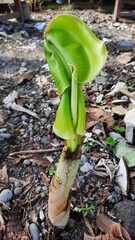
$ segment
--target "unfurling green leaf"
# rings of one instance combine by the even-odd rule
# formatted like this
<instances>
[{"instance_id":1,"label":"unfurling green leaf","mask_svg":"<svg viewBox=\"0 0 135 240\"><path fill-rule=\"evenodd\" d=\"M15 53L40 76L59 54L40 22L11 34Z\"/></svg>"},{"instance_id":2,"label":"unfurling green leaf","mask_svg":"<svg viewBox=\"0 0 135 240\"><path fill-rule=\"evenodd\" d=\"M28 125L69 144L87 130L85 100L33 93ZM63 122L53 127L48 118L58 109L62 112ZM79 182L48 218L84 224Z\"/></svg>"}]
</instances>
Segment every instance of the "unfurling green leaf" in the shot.
<instances>
[{"instance_id":1,"label":"unfurling green leaf","mask_svg":"<svg viewBox=\"0 0 135 240\"><path fill-rule=\"evenodd\" d=\"M64 139L73 139L77 134L81 136L85 133L85 108L83 92L81 86L83 84L91 80L98 74L106 60L106 49L103 41L99 40L89 28L86 24L76 17L72 15L60 15L53 19L47 27L45 31L44 49L46 58L51 72L53 77L56 84L58 93L62 93L63 95L59 106L54 125L54 130L56 134Z\"/></svg>"}]
</instances>

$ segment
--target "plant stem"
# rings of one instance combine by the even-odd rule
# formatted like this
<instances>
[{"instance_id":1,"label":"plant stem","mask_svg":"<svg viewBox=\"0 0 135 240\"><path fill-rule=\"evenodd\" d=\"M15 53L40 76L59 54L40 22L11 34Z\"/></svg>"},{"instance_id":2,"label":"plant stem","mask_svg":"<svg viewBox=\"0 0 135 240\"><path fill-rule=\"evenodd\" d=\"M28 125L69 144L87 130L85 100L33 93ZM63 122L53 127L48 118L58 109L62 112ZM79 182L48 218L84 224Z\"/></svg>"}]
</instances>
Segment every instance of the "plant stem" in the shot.
<instances>
[{"instance_id":1,"label":"plant stem","mask_svg":"<svg viewBox=\"0 0 135 240\"><path fill-rule=\"evenodd\" d=\"M51 183L49 194L48 209L48 215L49 219L53 225L62 228L64 228L68 222L70 210L70 202L69 193L74 180L79 166L79 160L73 159L69 157L68 159L66 155L67 153L67 148L65 147L60 157L57 169L54 177ZM79 159L78 155L80 150L77 150L76 155L77 159Z\"/></svg>"}]
</instances>

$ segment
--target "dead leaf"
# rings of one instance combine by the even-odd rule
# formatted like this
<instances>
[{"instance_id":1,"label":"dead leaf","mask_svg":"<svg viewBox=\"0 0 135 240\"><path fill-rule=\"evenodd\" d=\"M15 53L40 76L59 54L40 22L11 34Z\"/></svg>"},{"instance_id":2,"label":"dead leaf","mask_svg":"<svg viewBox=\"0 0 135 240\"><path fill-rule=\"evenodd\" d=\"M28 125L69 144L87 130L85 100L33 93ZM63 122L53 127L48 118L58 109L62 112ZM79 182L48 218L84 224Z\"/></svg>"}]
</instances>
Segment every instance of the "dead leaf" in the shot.
<instances>
[{"instance_id":1,"label":"dead leaf","mask_svg":"<svg viewBox=\"0 0 135 240\"><path fill-rule=\"evenodd\" d=\"M7 167L5 164L5 167L4 165L2 169L0 169L0 190L1 190L6 186L4 185L8 184L8 176L7 171Z\"/></svg>"},{"instance_id":2,"label":"dead leaf","mask_svg":"<svg viewBox=\"0 0 135 240\"><path fill-rule=\"evenodd\" d=\"M129 180L128 171L125 159L124 159L122 156L118 165L119 168L116 176L116 180L118 183L121 189L123 195L127 195L127 193L129 189Z\"/></svg>"},{"instance_id":3,"label":"dead leaf","mask_svg":"<svg viewBox=\"0 0 135 240\"><path fill-rule=\"evenodd\" d=\"M28 159L33 163L39 165L37 166L41 166L45 167L48 166L52 166L52 164L47 158L43 158L41 155L37 154L26 154L22 155L18 155L16 158L9 158L12 159L14 164L17 164L21 161L27 158Z\"/></svg>"},{"instance_id":4,"label":"dead leaf","mask_svg":"<svg viewBox=\"0 0 135 240\"><path fill-rule=\"evenodd\" d=\"M114 119L113 118L110 114L110 113L107 112L100 108L89 107L91 108L86 108L86 130L98 123L101 122L103 122L107 124L108 128L113 127L115 123Z\"/></svg>"},{"instance_id":5,"label":"dead leaf","mask_svg":"<svg viewBox=\"0 0 135 240\"><path fill-rule=\"evenodd\" d=\"M3 103L4 103L6 108L8 109L10 108L14 110L24 112L34 117L39 119L39 118L36 113L35 113L28 109L23 107L23 106L16 104L15 100L18 99L18 93L16 91L12 91L8 96L4 98Z\"/></svg>"},{"instance_id":6,"label":"dead leaf","mask_svg":"<svg viewBox=\"0 0 135 240\"><path fill-rule=\"evenodd\" d=\"M119 240L123 240L123 237L126 240L131 240L130 236L126 230L126 229L121 226L120 224L113 221L109 218L103 214L101 212L98 216L97 214L96 221L97 227L103 232L108 233L112 233L114 237L118 238Z\"/></svg>"},{"instance_id":7,"label":"dead leaf","mask_svg":"<svg viewBox=\"0 0 135 240\"><path fill-rule=\"evenodd\" d=\"M124 53L123 53L117 56L116 60L120 63L122 64L126 64L130 62L135 59L135 53L130 52L126 52Z\"/></svg>"},{"instance_id":8,"label":"dead leaf","mask_svg":"<svg viewBox=\"0 0 135 240\"><path fill-rule=\"evenodd\" d=\"M25 80L31 80L35 75L36 74L35 70L31 70L27 72L25 72L20 76L16 79L13 85L13 87L14 87L20 84Z\"/></svg>"}]
</instances>

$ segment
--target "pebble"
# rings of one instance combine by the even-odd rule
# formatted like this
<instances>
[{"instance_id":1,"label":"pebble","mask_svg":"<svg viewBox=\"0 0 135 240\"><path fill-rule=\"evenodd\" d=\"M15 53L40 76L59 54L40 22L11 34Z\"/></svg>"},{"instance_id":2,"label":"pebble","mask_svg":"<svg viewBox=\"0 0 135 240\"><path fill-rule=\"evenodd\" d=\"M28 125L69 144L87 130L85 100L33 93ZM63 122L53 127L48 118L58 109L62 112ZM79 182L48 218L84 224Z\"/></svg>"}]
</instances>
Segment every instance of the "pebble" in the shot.
<instances>
[{"instance_id":1,"label":"pebble","mask_svg":"<svg viewBox=\"0 0 135 240\"><path fill-rule=\"evenodd\" d=\"M26 159L23 161L23 163L25 166L29 166L31 164L30 160Z\"/></svg>"},{"instance_id":2,"label":"pebble","mask_svg":"<svg viewBox=\"0 0 135 240\"><path fill-rule=\"evenodd\" d=\"M85 172L92 171L93 170L93 166L91 165L87 162L83 163L85 164L80 168L81 171L85 173Z\"/></svg>"},{"instance_id":3,"label":"pebble","mask_svg":"<svg viewBox=\"0 0 135 240\"><path fill-rule=\"evenodd\" d=\"M95 82L98 84L105 84L105 83L107 79L108 78L106 78L102 76L99 76L95 78Z\"/></svg>"},{"instance_id":4,"label":"pebble","mask_svg":"<svg viewBox=\"0 0 135 240\"><path fill-rule=\"evenodd\" d=\"M47 108L45 111L45 116L48 118L50 116L51 112L51 108Z\"/></svg>"},{"instance_id":5,"label":"pebble","mask_svg":"<svg viewBox=\"0 0 135 240\"><path fill-rule=\"evenodd\" d=\"M29 231L32 238L32 240L39 240L40 239L39 236L40 232L39 234L39 230L36 224L35 223L31 223L29 226Z\"/></svg>"},{"instance_id":6,"label":"pebble","mask_svg":"<svg viewBox=\"0 0 135 240\"><path fill-rule=\"evenodd\" d=\"M20 187L23 185L19 182L14 182L14 184L15 188Z\"/></svg>"},{"instance_id":7,"label":"pebble","mask_svg":"<svg viewBox=\"0 0 135 240\"><path fill-rule=\"evenodd\" d=\"M22 192L22 187L16 187L14 190L14 194L17 196L21 194Z\"/></svg>"},{"instance_id":8,"label":"pebble","mask_svg":"<svg viewBox=\"0 0 135 240\"><path fill-rule=\"evenodd\" d=\"M83 154L81 155L80 164L82 165L86 164L84 163L88 161L87 157Z\"/></svg>"},{"instance_id":9,"label":"pebble","mask_svg":"<svg viewBox=\"0 0 135 240\"><path fill-rule=\"evenodd\" d=\"M126 124L125 139L126 137L127 142L128 142L132 144L134 144L135 140L135 127L129 124Z\"/></svg>"},{"instance_id":10,"label":"pebble","mask_svg":"<svg viewBox=\"0 0 135 240\"><path fill-rule=\"evenodd\" d=\"M124 108L122 107L124 106L119 105L118 106L112 107L112 109L113 113L119 115L120 116L124 116L127 112L128 111Z\"/></svg>"},{"instance_id":11,"label":"pebble","mask_svg":"<svg viewBox=\"0 0 135 240\"><path fill-rule=\"evenodd\" d=\"M37 192L35 193L40 193L40 192L42 188L41 186L37 186L35 190Z\"/></svg>"},{"instance_id":12,"label":"pebble","mask_svg":"<svg viewBox=\"0 0 135 240\"><path fill-rule=\"evenodd\" d=\"M43 221L45 217L44 214L43 210L40 210L39 215L40 220Z\"/></svg>"},{"instance_id":13,"label":"pebble","mask_svg":"<svg viewBox=\"0 0 135 240\"><path fill-rule=\"evenodd\" d=\"M0 194L0 201L6 203L8 202L12 199L13 195L12 191L8 189L4 189Z\"/></svg>"},{"instance_id":14,"label":"pebble","mask_svg":"<svg viewBox=\"0 0 135 240\"><path fill-rule=\"evenodd\" d=\"M11 138L11 134L5 133L0 133L0 138L5 139L10 139Z\"/></svg>"},{"instance_id":15,"label":"pebble","mask_svg":"<svg viewBox=\"0 0 135 240\"><path fill-rule=\"evenodd\" d=\"M33 172L34 174L38 174L39 173L39 169L37 167L33 167Z\"/></svg>"},{"instance_id":16,"label":"pebble","mask_svg":"<svg viewBox=\"0 0 135 240\"><path fill-rule=\"evenodd\" d=\"M41 143L44 144L49 144L49 140L48 137L44 137L42 138L41 139Z\"/></svg>"},{"instance_id":17,"label":"pebble","mask_svg":"<svg viewBox=\"0 0 135 240\"><path fill-rule=\"evenodd\" d=\"M84 176L78 176L78 180L81 182L84 178Z\"/></svg>"}]
</instances>

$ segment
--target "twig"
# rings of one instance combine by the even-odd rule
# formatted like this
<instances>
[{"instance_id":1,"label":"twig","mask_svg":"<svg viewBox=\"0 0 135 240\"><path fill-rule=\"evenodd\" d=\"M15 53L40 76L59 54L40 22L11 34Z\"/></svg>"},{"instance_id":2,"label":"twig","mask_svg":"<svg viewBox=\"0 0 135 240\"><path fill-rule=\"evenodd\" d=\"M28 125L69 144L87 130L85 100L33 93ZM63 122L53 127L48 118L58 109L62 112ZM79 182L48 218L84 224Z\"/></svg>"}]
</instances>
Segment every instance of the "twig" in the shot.
<instances>
[{"instance_id":1,"label":"twig","mask_svg":"<svg viewBox=\"0 0 135 240\"><path fill-rule=\"evenodd\" d=\"M22 154L26 154L41 153L50 152L61 151L62 149L62 147L58 148L54 148L48 149L32 150L27 150L15 152L9 154L10 157L15 155Z\"/></svg>"},{"instance_id":2,"label":"twig","mask_svg":"<svg viewBox=\"0 0 135 240\"><path fill-rule=\"evenodd\" d=\"M131 98L135 100L135 95L128 91L123 88L120 88L119 91L120 92L127 96L127 97Z\"/></svg>"}]
</instances>

